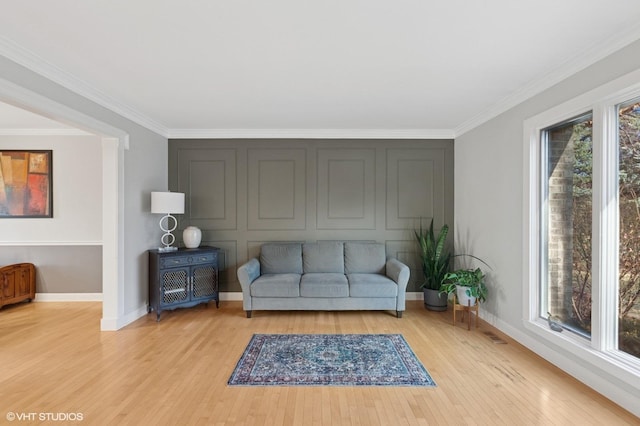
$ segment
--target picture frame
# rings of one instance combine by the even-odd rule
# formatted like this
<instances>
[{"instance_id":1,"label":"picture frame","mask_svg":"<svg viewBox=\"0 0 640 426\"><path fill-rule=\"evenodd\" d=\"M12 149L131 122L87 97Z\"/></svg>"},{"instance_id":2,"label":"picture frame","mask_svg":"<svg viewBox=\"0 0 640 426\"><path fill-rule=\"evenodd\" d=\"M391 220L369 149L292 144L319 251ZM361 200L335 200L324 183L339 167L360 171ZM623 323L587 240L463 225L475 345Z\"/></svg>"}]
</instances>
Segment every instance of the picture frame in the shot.
<instances>
[{"instance_id":1,"label":"picture frame","mask_svg":"<svg viewBox=\"0 0 640 426\"><path fill-rule=\"evenodd\" d=\"M53 183L52 150L0 150L0 219L7 218L53 218Z\"/></svg>"}]
</instances>

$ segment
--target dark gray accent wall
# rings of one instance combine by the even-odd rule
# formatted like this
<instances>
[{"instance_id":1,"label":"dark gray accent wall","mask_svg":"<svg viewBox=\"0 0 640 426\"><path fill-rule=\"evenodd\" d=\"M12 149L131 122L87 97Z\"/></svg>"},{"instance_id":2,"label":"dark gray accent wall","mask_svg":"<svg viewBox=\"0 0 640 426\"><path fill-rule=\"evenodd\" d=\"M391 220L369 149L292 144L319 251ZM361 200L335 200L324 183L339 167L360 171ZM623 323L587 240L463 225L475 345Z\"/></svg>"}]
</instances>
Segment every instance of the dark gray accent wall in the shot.
<instances>
[{"instance_id":1,"label":"dark gray accent wall","mask_svg":"<svg viewBox=\"0 0 640 426\"><path fill-rule=\"evenodd\" d=\"M221 281L221 291L241 291L235 272L239 265L258 254L260 245L268 241L365 240L385 243L388 254L408 264L412 270L408 291L419 291L421 272L415 254L414 230L422 219L426 226L433 217L437 226L447 223L453 228L453 140L277 140L217 139L169 140L169 189L186 193L185 215L178 215L179 227L175 235L181 243L181 229L191 224L203 230L203 243L223 249Z\"/></svg>"},{"instance_id":2,"label":"dark gray accent wall","mask_svg":"<svg viewBox=\"0 0 640 426\"><path fill-rule=\"evenodd\" d=\"M61 246L0 246L0 266L5 266L10 264L26 262L35 264L36 269L36 293L102 293L102 246L76 245L63 245Z\"/></svg>"}]
</instances>

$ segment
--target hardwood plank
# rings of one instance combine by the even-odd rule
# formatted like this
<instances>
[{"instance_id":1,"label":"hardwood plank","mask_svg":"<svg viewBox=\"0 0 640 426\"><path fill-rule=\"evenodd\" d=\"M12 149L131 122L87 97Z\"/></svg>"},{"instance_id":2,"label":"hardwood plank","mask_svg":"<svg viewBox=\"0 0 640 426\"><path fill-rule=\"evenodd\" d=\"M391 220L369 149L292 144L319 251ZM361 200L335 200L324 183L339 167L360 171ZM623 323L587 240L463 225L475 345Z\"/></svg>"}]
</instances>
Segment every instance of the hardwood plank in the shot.
<instances>
[{"instance_id":1,"label":"hardwood plank","mask_svg":"<svg viewBox=\"0 0 640 426\"><path fill-rule=\"evenodd\" d=\"M410 302L402 320L390 312L255 312L252 319L246 319L240 302L223 302L217 310L214 305L164 312L160 323L152 313L117 332L99 332L101 304L78 302L74 303L28 303L6 306L0 311L0 419L8 413L72 412L83 413L83 424L288 425L306 424L361 425L489 424L494 425L532 424L637 425L640 420L523 347L482 321L477 330L468 331L464 325L451 326L451 312L437 313L426 311L420 302ZM385 387L229 387L226 383L253 333L401 333L437 383L437 388ZM507 343L495 344L484 332L492 332ZM458 364L476 366L465 374L458 369Z\"/></svg>"}]
</instances>

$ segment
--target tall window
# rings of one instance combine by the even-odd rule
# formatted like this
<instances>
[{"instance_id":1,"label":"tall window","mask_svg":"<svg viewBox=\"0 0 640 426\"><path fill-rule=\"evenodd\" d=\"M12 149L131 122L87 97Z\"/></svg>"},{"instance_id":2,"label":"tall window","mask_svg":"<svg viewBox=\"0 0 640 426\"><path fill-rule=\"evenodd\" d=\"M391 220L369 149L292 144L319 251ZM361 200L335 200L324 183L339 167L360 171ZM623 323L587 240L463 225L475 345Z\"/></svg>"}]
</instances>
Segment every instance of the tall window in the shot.
<instances>
[{"instance_id":1,"label":"tall window","mask_svg":"<svg viewBox=\"0 0 640 426\"><path fill-rule=\"evenodd\" d=\"M564 328L585 336L591 336L592 274L592 251L591 246L593 158L592 127L592 114L589 113L542 130L541 134L543 166L542 199L540 204L544 211L542 215L541 256L542 263L540 317L545 318L550 316Z\"/></svg>"},{"instance_id":2,"label":"tall window","mask_svg":"<svg viewBox=\"0 0 640 426\"><path fill-rule=\"evenodd\" d=\"M619 261L618 304L618 349L636 357L640 358L640 98L617 105L618 119L618 158L619 170L618 174L619 188Z\"/></svg>"},{"instance_id":3,"label":"tall window","mask_svg":"<svg viewBox=\"0 0 640 426\"><path fill-rule=\"evenodd\" d=\"M523 322L531 347L543 356L624 406L637 410L640 397L640 68L527 119L523 123L524 145L523 156L524 180L522 213L524 226L523 265Z\"/></svg>"}]
</instances>

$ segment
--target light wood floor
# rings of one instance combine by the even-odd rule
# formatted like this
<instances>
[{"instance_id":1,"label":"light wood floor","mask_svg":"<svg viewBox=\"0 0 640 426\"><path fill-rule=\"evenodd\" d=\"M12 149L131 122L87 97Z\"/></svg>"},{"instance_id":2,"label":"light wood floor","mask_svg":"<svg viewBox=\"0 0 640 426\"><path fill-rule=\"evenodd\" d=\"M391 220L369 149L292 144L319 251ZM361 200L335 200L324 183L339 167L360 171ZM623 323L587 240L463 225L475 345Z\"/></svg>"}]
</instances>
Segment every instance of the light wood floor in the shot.
<instances>
[{"instance_id":1,"label":"light wood floor","mask_svg":"<svg viewBox=\"0 0 640 426\"><path fill-rule=\"evenodd\" d=\"M246 319L239 302L222 302L219 310L213 304L163 313L160 323L153 313L116 332L99 332L100 303L71 303L36 303L5 306L0 312L0 424L6 424L7 414L50 413L80 413L83 421L64 424L201 425L377 425L611 425L640 424L640 420L482 322L478 330L467 331L466 325L451 326L451 313L427 312L420 302L410 302L402 320L387 312L254 312L253 319ZM401 333L437 383L437 388L397 387L230 387L225 384L253 333ZM492 332L505 340L507 344L496 344L484 332ZM25 420L12 424L29 424Z\"/></svg>"}]
</instances>

